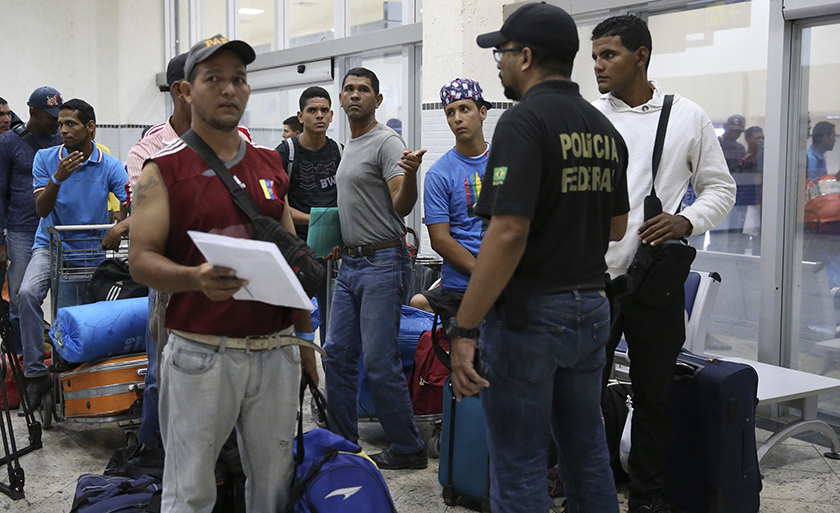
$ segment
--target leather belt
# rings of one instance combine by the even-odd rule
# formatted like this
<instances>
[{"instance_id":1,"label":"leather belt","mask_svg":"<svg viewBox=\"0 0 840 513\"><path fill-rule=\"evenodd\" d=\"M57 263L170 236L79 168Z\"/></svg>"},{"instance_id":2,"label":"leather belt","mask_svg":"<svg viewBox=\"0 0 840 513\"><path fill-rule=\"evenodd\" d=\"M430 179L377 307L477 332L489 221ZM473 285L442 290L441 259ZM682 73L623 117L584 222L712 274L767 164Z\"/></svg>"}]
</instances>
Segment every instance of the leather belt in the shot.
<instances>
[{"instance_id":1,"label":"leather belt","mask_svg":"<svg viewBox=\"0 0 840 513\"><path fill-rule=\"evenodd\" d=\"M243 350L247 352L270 350L280 347L295 345L312 348L326 358L326 352L315 343L292 335L294 328L289 328L280 332L272 334L240 338L241 337L226 337L214 335L193 333L176 330L171 330L172 333L184 339L200 344L217 347L221 347L223 339L226 339L224 345L225 349Z\"/></svg>"},{"instance_id":2,"label":"leather belt","mask_svg":"<svg viewBox=\"0 0 840 513\"><path fill-rule=\"evenodd\" d=\"M352 257L365 256L373 256L376 251L383 249L391 248L399 246L403 243L401 239L393 239L390 240L363 246L348 246L344 249L348 255Z\"/></svg>"}]
</instances>

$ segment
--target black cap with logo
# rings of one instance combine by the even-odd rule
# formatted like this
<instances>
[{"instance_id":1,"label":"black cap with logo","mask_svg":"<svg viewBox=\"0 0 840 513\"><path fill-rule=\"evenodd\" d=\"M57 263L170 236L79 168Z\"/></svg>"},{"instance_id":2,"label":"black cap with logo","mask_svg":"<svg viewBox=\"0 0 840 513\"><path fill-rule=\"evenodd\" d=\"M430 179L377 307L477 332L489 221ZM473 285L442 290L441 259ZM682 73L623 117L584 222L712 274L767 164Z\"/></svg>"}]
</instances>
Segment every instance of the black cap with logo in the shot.
<instances>
[{"instance_id":1,"label":"black cap with logo","mask_svg":"<svg viewBox=\"0 0 840 513\"><path fill-rule=\"evenodd\" d=\"M191 72L196 65L204 61L223 48L231 50L238 54L246 66L254 61L256 57L255 51L248 43L239 40L229 41L220 34L201 41L200 41L193 46L187 54L184 70L184 77L189 79Z\"/></svg>"},{"instance_id":2,"label":"black cap with logo","mask_svg":"<svg viewBox=\"0 0 840 513\"><path fill-rule=\"evenodd\" d=\"M577 28L571 16L561 8L541 2L526 4L514 11L505 21L499 31L484 34L477 37L477 45L483 48L499 47L509 41L515 41L523 43L531 43L549 48L572 58L576 55L579 49L579 40Z\"/></svg>"}]
</instances>

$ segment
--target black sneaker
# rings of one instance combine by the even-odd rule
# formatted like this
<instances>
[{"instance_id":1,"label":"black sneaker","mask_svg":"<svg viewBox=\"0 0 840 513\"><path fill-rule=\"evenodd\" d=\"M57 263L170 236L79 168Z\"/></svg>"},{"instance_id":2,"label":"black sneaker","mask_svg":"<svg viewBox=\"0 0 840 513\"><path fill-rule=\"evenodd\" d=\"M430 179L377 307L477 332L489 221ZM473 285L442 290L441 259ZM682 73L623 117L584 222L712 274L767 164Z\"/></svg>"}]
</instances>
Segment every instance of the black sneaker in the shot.
<instances>
[{"instance_id":1,"label":"black sneaker","mask_svg":"<svg viewBox=\"0 0 840 513\"><path fill-rule=\"evenodd\" d=\"M628 513L673 513L670 507L662 498L656 498L649 504L638 506L630 509Z\"/></svg>"},{"instance_id":2,"label":"black sneaker","mask_svg":"<svg viewBox=\"0 0 840 513\"><path fill-rule=\"evenodd\" d=\"M42 402L45 395L50 392L53 387L53 380L50 375L46 375L30 379L30 380L26 387L26 401L22 405L25 414L31 414L38 410ZM25 408L27 404L29 407Z\"/></svg>"},{"instance_id":3,"label":"black sneaker","mask_svg":"<svg viewBox=\"0 0 840 513\"><path fill-rule=\"evenodd\" d=\"M406 454L400 454L396 453L389 447L388 449L379 453L371 455L370 458L375 462L379 469L425 469L428 465L427 451L425 447L418 452Z\"/></svg>"}]
</instances>

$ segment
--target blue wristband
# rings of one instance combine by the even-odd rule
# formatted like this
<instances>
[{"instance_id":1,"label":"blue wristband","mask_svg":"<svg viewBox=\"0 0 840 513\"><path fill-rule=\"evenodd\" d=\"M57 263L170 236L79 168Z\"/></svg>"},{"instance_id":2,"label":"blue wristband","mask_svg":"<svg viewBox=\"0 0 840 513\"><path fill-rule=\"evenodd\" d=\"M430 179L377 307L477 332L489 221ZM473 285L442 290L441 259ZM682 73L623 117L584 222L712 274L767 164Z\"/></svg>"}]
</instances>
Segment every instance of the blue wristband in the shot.
<instances>
[{"instance_id":1,"label":"blue wristband","mask_svg":"<svg viewBox=\"0 0 840 513\"><path fill-rule=\"evenodd\" d=\"M54 184L59 185L64 182L62 181L64 180L60 181L56 180L55 175L52 175L51 178L51 180Z\"/></svg>"},{"instance_id":2,"label":"blue wristband","mask_svg":"<svg viewBox=\"0 0 840 513\"><path fill-rule=\"evenodd\" d=\"M303 333L295 331L294 335L297 337L301 338L308 341L314 341L314 333L308 332L310 333L303 332Z\"/></svg>"}]
</instances>

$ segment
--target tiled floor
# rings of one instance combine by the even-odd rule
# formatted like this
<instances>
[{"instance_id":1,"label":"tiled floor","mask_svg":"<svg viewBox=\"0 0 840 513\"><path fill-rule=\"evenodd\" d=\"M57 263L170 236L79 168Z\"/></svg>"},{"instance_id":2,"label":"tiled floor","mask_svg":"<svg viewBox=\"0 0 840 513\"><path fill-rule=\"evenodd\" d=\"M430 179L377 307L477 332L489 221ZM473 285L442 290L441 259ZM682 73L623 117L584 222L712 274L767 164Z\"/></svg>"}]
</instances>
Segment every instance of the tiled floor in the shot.
<instances>
[{"instance_id":1,"label":"tiled floor","mask_svg":"<svg viewBox=\"0 0 840 513\"><path fill-rule=\"evenodd\" d=\"M101 473L113 451L124 443L123 431L114 425L89 425L64 422L43 433L43 448L21 458L20 463L26 474L25 499L13 501L0 494L0 511L25 512L65 512L70 510L77 477L83 473ZM840 461L825 459L822 455L825 448L797 440L788 440L764 459L761 469L764 479L764 488L761 495L761 513L835 513L840 512ZM434 513L468 511L462 508L447 507L441 498L437 475L437 460L430 460L429 468L421 471L383 471L399 513ZM359 425L363 448L369 453L377 452L387 446L382 429L377 424L364 423ZM18 443L26 442L26 431L22 420L13 415L13 424ZM626 512L626 489L619 493L622 504L622 513ZM757 437L760 443L770 436L770 432L759 430ZM420 424L425 438L432 432L430 424ZM0 481L9 482L5 467L0 467ZM307 406L305 418L307 422L305 430L313 427Z\"/></svg>"}]
</instances>

